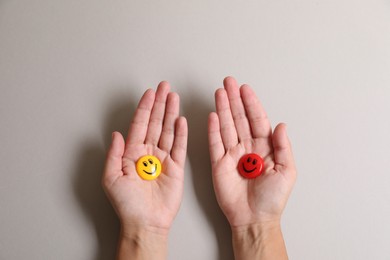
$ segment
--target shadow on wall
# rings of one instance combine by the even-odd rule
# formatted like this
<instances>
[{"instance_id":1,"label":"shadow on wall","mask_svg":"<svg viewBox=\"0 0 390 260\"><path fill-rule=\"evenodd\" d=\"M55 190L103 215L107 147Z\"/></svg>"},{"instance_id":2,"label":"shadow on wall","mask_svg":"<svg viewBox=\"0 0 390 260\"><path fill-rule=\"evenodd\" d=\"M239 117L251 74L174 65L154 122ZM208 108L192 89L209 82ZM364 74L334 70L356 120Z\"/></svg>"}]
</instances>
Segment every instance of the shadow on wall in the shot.
<instances>
[{"instance_id":1,"label":"shadow on wall","mask_svg":"<svg viewBox=\"0 0 390 260\"><path fill-rule=\"evenodd\" d=\"M79 203L87 218L94 224L98 246L94 260L102 260L115 259L120 226L119 221L101 186L101 178L104 167L106 153L111 141L111 133L116 130L121 132L125 137L127 132L129 123L137 102L131 98L125 99L124 96L128 97L128 95L123 95L120 97L114 98L108 106L108 111L103 123L105 148L101 146L101 140L91 140L83 145L78 158L80 158L73 176L73 189Z\"/></svg>"},{"instance_id":2,"label":"shadow on wall","mask_svg":"<svg viewBox=\"0 0 390 260\"><path fill-rule=\"evenodd\" d=\"M185 99L181 102L184 110L184 116L187 118L189 130L188 149L188 156L192 170L192 178L196 197L208 221L213 228L218 243L219 255L218 259L223 260L234 260L234 255L232 249L230 227L216 200L212 182L211 167L208 148L208 137L207 133L208 117L209 113L215 110L214 105L207 102L197 93L192 91L198 88L195 86L188 86L189 93Z\"/></svg>"}]
</instances>

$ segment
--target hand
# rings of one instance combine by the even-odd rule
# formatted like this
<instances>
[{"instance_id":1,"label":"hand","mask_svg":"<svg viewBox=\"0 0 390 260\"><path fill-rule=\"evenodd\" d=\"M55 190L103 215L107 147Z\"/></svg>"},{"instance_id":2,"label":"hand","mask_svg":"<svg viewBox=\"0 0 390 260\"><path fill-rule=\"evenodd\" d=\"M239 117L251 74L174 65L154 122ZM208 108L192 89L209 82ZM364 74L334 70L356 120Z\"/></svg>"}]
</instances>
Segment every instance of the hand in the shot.
<instances>
[{"instance_id":1,"label":"hand","mask_svg":"<svg viewBox=\"0 0 390 260\"><path fill-rule=\"evenodd\" d=\"M166 234L171 226L172 222L178 211L183 194L184 166L186 154L187 138L187 123L184 117L179 117L179 96L174 92L169 93L170 88L168 82L160 82L156 93L150 89L145 92L138 105L125 143L124 139L120 133L114 132L111 146L108 152L102 183L104 189L121 221L122 227L122 232L132 232L132 230L146 230L159 233ZM136 161L144 155L153 155L160 159L162 166L162 172L156 180L147 181L140 178L136 171Z\"/></svg>"},{"instance_id":2,"label":"hand","mask_svg":"<svg viewBox=\"0 0 390 260\"><path fill-rule=\"evenodd\" d=\"M239 88L236 81L228 76L224 81L224 89L218 89L215 94L217 112L210 113L209 120L209 145L213 176L213 182L218 202L233 229L255 224L272 223L278 223L296 178L296 172L291 147L286 132L286 125L280 124L276 127L273 133L266 114L255 94L249 86L244 85ZM264 166L263 173L255 179L245 179L238 173L237 166L240 157L248 153L258 153L264 160Z\"/></svg>"}]
</instances>

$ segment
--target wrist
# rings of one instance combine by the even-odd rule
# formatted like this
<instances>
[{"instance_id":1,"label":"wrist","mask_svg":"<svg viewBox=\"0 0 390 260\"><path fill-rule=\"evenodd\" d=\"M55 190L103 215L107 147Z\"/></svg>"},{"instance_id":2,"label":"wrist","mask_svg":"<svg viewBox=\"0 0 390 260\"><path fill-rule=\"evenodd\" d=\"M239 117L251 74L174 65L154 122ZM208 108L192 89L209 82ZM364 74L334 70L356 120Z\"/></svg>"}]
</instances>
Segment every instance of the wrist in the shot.
<instances>
[{"instance_id":1,"label":"wrist","mask_svg":"<svg viewBox=\"0 0 390 260\"><path fill-rule=\"evenodd\" d=\"M280 220L276 220L274 221L270 221L232 227L232 236L233 248L236 259L240 259L244 260L249 259L287 259L287 255L281 230Z\"/></svg>"},{"instance_id":2,"label":"wrist","mask_svg":"<svg viewBox=\"0 0 390 260\"><path fill-rule=\"evenodd\" d=\"M235 226L231 226L233 240L235 239L242 240L242 242L249 242L253 243L260 242L267 239L272 234L281 232L281 226L279 220L273 220L271 221L253 223L245 225Z\"/></svg>"},{"instance_id":3,"label":"wrist","mask_svg":"<svg viewBox=\"0 0 390 260\"><path fill-rule=\"evenodd\" d=\"M169 229L146 226L126 225L122 225L121 230L119 242L118 257L119 260L126 259L131 255L133 259L165 259L167 254L168 236Z\"/></svg>"},{"instance_id":4,"label":"wrist","mask_svg":"<svg viewBox=\"0 0 390 260\"><path fill-rule=\"evenodd\" d=\"M146 242L151 238L163 241L168 239L169 232L169 228L164 228L142 225L131 225L121 224L121 238L129 240L141 240Z\"/></svg>"}]
</instances>

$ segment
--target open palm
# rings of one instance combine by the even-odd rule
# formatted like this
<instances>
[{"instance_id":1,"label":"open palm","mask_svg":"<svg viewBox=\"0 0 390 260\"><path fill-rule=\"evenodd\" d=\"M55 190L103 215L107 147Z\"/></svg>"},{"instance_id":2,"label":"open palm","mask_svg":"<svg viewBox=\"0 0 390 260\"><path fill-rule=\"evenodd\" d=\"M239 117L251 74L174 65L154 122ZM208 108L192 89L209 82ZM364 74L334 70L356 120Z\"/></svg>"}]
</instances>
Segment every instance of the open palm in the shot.
<instances>
[{"instance_id":1,"label":"open palm","mask_svg":"<svg viewBox=\"0 0 390 260\"><path fill-rule=\"evenodd\" d=\"M184 174L184 166L186 154L187 136L187 124L185 118L179 116L179 98L177 94L169 91L169 84L161 81L156 92L150 89L145 92L138 105L125 143L121 133L114 132L111 146L107 157L106 166L102 180L103 186L109 198L121 221L125 225L169 229L178 210L182 199ZM136 170L136 163L143 155L153 155L160 159L162 166L161 174L157 179L149 181L141 179Z\"/></svg>"},{"instance_id":2,"label":"open palm","mask_svg":"<svg viewBox=\"0 0 390 260\"><path fill-rule=\"evenodd\" d=\"M250 87L245 84L239 88L234 78L228 77L224 80L224 88L218 89L215 95L217 112L210 113L209 120L209 145L213 176L213 181L218 203L232 226L239 226L268 221L279 220L296 178L296 172L290 144L286 132L285 124L278 124L273 133L269 121L261 104ZM247 153L257 153L264 159L264 168L262 174L254 179L244 179L237 170L238 160Z\"/></svg>"}]
</instances>

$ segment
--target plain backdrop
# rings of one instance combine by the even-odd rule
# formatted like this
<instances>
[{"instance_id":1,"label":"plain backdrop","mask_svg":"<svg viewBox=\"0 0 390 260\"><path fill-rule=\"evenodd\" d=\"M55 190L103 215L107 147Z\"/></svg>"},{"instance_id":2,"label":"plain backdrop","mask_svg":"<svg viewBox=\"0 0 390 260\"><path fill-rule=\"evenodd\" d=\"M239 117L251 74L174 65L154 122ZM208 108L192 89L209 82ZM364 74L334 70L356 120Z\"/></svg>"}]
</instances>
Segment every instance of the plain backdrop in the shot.
<instances>
[{"instance_id":1,"label":"plain backdrop","mask_svg":"<svg viewBox=\"0 0 390 260\"><path fill-rule=\"evenodd\" d=\"M0 259L86 259L101 260L114 258L119 228L118 220L99 184L112 130L118 130L125 134L138 100L147 88L155 88L161 80L168 80L181 97L181 111L189 121L189 143L186 167L185 192L181 207L170 234L168 260L233 259L229 227L216 202L212 186L207 143L207 115L214 110L214 93L226 75L235 76L239 83L252 85L261 100L274 127L278 122L287 122L298 168L298 179L283 216L282 225L290 258L303 260L390 259L390 152L390 0L380 0L211 1L147 0L129 1L57 0L0 0Z\"/></svg>"}]
</instances>

